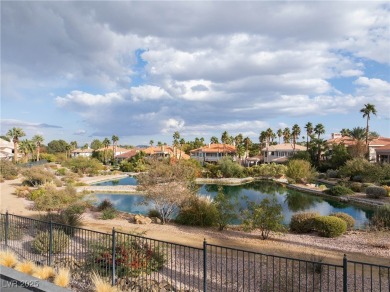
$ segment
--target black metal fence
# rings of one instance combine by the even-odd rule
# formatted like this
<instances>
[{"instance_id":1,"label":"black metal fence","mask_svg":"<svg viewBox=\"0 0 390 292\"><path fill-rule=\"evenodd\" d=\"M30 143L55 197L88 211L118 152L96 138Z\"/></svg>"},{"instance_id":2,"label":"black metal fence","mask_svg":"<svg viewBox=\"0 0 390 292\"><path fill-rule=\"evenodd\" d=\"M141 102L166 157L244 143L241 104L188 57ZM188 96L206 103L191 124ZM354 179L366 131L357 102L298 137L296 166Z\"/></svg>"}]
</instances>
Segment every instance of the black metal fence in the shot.
<instances>
[{"instance_id":1,"label":"black metal fence","mask_svg":"<svg viewBox=\"0 0 390 292\"><path fill-rule=\"evenodd\" d=\"M121 291L196 291L385 291L390 292L390 266L384 266L347 260L346 256L340 260L340 264L331 264L320 261L299 259L265 254L210 244L203 242L203 249L147 238L143 236L118 232L113 229L111 234L49 222L42 221L6 213L0 215L0 239L2 248L11 249L22 258L56 267L68 267L72 272L72 288L79 291L89 290L92 284L90 278L93 271L119 287Z\"/></svg>"}]
</instances>

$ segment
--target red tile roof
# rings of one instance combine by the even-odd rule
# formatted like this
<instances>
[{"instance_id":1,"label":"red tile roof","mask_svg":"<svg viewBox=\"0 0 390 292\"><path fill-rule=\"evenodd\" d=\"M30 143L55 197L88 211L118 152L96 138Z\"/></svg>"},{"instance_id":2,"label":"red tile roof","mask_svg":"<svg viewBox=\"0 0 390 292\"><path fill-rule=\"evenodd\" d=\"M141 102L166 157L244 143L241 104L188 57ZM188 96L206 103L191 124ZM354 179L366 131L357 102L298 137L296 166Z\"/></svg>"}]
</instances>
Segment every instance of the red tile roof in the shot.
<instances>
[{"instance_id":1,"label":"red tile roof","mask_svg":"<svg viewBox=\"0 0 390 292\"><path fill-rule=\"evenodd\" d=\"M198 152L209 153L235 153L236 151L236 147L232 145L226 144L209 144L209 145L195 149L194 149L189 152L194 153Z\"/></svg>"}]
</instances>

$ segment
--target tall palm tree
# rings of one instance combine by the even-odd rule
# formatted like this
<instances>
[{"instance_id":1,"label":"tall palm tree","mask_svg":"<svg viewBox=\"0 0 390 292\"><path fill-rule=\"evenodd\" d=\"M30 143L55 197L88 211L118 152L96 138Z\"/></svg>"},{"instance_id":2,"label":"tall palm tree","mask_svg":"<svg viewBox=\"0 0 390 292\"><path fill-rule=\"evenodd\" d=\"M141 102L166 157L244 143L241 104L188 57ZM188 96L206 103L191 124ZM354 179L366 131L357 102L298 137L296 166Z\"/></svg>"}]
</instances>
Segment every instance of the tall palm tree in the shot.
<instances>
[{"instance_id":1,"label":"tall palm tree","mask_svg":"<svg viewBox=\"0 0 390 292\"><path fill-rule=\"evenodd\" d=\"M243 136L240 132L235 138L234 136L234 141L236 145L237 146L241 145L243 141Z\"/></svg>"},{"instance_id":2,"label":"tall palm tree","mask_svg":"<svg viewBox=\"0 0 390 292\"><path fill-rule=\"evenodd\" d=\"M31 154L34 152L35 148L35 143L32 141L27 139L23 139L25 140L20 141L19 145L19 149L23 154L24 152L24 162L27 163L29 159L28 157L30 152Z\"/></svg>"},{"instance_id":3,"label":"tall palm tree","mask_svg":"<svg viewBox=\"0 0 390 292\"><path fill-rule=\"evenodd\" d=\"M18 159L18 150L19 138L20 138L26 135L23 129L14 127L7 132L7 136L11 138L14 144L14 153L13 162L16 163L17 163Z\"/></svg>"},{"instance_id":4,"label":"tall palm tree","mask_svg":"<svg viewBox=\"0 0 390 292\"><path fill-rule=\"evenodd\" d=\"M289 128L287 126L283 131L283 139L284 143L289 143L291 138L291 133Z\"/></svg>"},{"instance_id":5,"label":"tall palm tree","mask_svg":"<svg viewBox=\"0 0 390 292\"><path fill-rule=\"evenodd\" d=\"M316 125L313 131L314 131L315 134L317 134L317 139L320 139L320 136L325 133L325 126L324 128L323 124L320 123Z\"/></svg>"},{"instance_id":6,"label":"tall palm tree","mask_svg":"<svg viewBox=\"0 0 390 292\"><path fill-rule=\"evenodd\" d=\"M229 135L227 131L225 131L222 133L221 140L223 144L224 152L225 156L226 154L226 150L225 152L226 144L228 144L230 139Z\"/></svg>"},{"instance_id":7,"label":"tall palm tree","mask_svg":"<svg viewBox=\"0 0 390 292\"><path fill-rule=\"evenodd\" d=\"M313 126L311 122L308 122L305 126L304 128L306 129L306 139L307 141L306 146L308 150L309 148L309 138L313 133Z\"/></svg>"},{"instance_id":8,"label":"tall palm tree","mask_svg":"<svg viewBox=\"0 0 390 292\"><path fill-rule=\"evenodd\" d=\"M149 143L151 147L153 146L154 142L154 140L150 140Z\"/></svg>"},{"instance_id":9,"label":"tall palm tree","mask_svg":"<svg viewBox=\"0 0 390 292\"><path fill-rule=\"evenodd\" d=\"M370 117L371 114L376 115L377 113L375 106L376 105L370 104L369 103L364 105L364 108L361 109L360 112L363 113L363 118L367 117L366 118L366 147L367 155L369 151L368 146L369 127L369 123Z\"/></svg>"},{"instance_id":10,"label":"tall palm tree","mask_svg":"<svg viewBox=\"0 0 390 292\"><path fill-rule=\"evenodd\" d=\"M249 155L249 147L252 143L251 139L248 137L247 137L243 139L243 142L245 146L246 151L245 156L246 157L250 156Z\"/></svg>"},{"instance_id":11,"label":"tall palm tree","mask_svg":"<svg viewBox=\"0 0 390 292\"><path fill-rule=\"evenodd\" d=\"M118 140L119 142L119 137L115 135L113 135L111 139L113 143L113 161L114 161L116 153L117 146Z\"/></svg>"},{"instance_id":12,"label":"tall palm tree","mask_svg":"<svg viewBox=\"0 0 390 292\"><path fill-rule=\"evenodd\" d=\"M36 157L36 161L39 161L40 159L40 147L42 143L44 140L43 136L39 135L35 135L32 139L32 140L35 144L37 153Z\"/></svg>"},{"instance_id":13,"label":"tall palm tree","mask_svg":"<svg viewBox=\"0 0 390 292\"><path fill-rule=\"evenodd\" d=\"M72 150L73 150L77 149L78 145L77 141L71 141L70 144L72 146Z\"/></svg>"},{"instance_id":14,"label":"tall palm tree","mask_svg":"<svg viewBox=\"0 0 390 292\"><path fill-rule=\"evenodd\" d=\"M175 131L173 135L173 137L174 141L173 139L174 153L176 159L177 157L177 148L179 144L180 134L178 131Z\"/></svg>"},{"instance_id":15,"label":"tall palm tree","mask_svg":"<svg viewBox=\"0 0 390 292\"><path fill-rule=\"evenodd\" d=\"M296 146L297 140L301 132L301 129L298 124L294 124L292 128L292 132L291 135L292 133L293 148L293 152L295 152L295 148Z\"/></svg>"},{"instance_id":16,"label":"tall palm tree","mask_svg":"<svg viewBox=\"0 0 390 292\"><path fill-rule=\"evenodd\" d=\"M105 138L102 143L105 149L104 152L104 161L106 165L107 163L107 154L108 148L110 144L110 140L107 138Z\"/></svg>"},{"instance_id":17,"label":"tall palm tree","mask_svg":"<svg viewBox=\"0 0 390 292\"><path fill-rule=\"evenodd\" d=\"M180 146L180 153L179 158L180 160L182 155L183 149L183 145L186 143L184 138L181 138L179 142Z\"/></svg>"},{"instance_id":18,"label":"tall palm tree","mask_svg":"<svg viewBox=\"0 0 390 292\"><path fill-rule=\"evenodd\" d=\"M278 142L280 145L280 140L283 135L283 130L282 129L278 129L277 131L277 135L279 139L279 142Z\"/></svg>"}]
</instances>

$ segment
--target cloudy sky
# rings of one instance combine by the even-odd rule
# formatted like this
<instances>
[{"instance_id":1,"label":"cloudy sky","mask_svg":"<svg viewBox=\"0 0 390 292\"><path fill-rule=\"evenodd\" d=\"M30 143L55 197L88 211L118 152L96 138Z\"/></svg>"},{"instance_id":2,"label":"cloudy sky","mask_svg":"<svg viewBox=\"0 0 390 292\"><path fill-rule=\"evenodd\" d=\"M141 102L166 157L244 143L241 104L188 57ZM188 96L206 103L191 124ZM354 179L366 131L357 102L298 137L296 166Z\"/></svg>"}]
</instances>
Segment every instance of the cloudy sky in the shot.
<instances>
[{"instance_id":1,"label":"cloudy sky","mask_svg":"<svg viewBox=\"0 0 390 292\"><path fill-rule=\"evenodd\" d=\"M389 2L335 1L310 1L192 2L129 2L1 1L1 135L14 126L24 128L30 138L34 134L43 134L47 143L53 139L76 140L81 143L114 135L120 136L120 143L147 144L151 140L171 143L173 131L178 131L187 140L203 136L207 142L212 135L220 137L226 129L232 136L241 133L258 142L259 133L269 127L275 130L298 123L302 128L308 122L325 124L327 136L343 128L364 127L366 123L359 111L366 103L374 103L379 113L370 120L372 129L390 138L390 6Z\"/></svg>"}]
</instances>

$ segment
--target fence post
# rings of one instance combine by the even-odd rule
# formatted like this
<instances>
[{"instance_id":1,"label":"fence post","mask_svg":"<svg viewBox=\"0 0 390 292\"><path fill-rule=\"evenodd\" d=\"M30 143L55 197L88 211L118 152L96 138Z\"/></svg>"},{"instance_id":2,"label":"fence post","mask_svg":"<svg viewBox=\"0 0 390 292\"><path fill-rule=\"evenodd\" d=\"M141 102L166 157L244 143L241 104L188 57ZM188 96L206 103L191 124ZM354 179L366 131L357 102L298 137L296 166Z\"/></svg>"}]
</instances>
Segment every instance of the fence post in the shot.
<instances>
[{"instance_id":1,"label":"fence post","mask_svg":"<svg viewBox=\"0 0 390 292\"><path fill-rule=\"evenodd\" d=\"M343 292L347 292L348 288L348 273L347 275L348 271L347 270L348 262L346 254L344 254L343 261Z\"/></svg>"},{"instance_id":2,"label":"fence post","mask_svg":"<svg viewBox=\"0 0 390 292\"><path fill-rule=\"evenodd\" d=\"M51 266L52 259L53 247L53 225L52 220L50 220L49 227L49 251L48 262L48 266Z\"/></svg>"},{"instance_id":3,"label":"fence post","mask_svg":"<svg viewBox=\"0 0 390 292\"><path fill-rule=\"evenodd\" d=\"M203 291L206 292L207 290L207 243L206 239L204 239L203 246L203 282Z\"/></svg>"},{"instance_id":4,"label":"fence post","mask_svg":"<svg viewBox=\"0 0 390 292\"><path fill-rule=\"evenodd\" d=\"M6 210L5 223L5 246L8 247L8 243L9 229L9 215L8 210Z\"/></svg>"},{"instance_id":5,"label":"fence post","mask_svg":"<svg viewBox=\"0 0 390 292\"><path fill-rule=\"evenodd\" d=\"M112 283L111 283L113 287L115 284L115 273L116 265L115 267L116 261L116 234L115 229L113 226L112 233Z\"/></svg>"}]
</instances>

